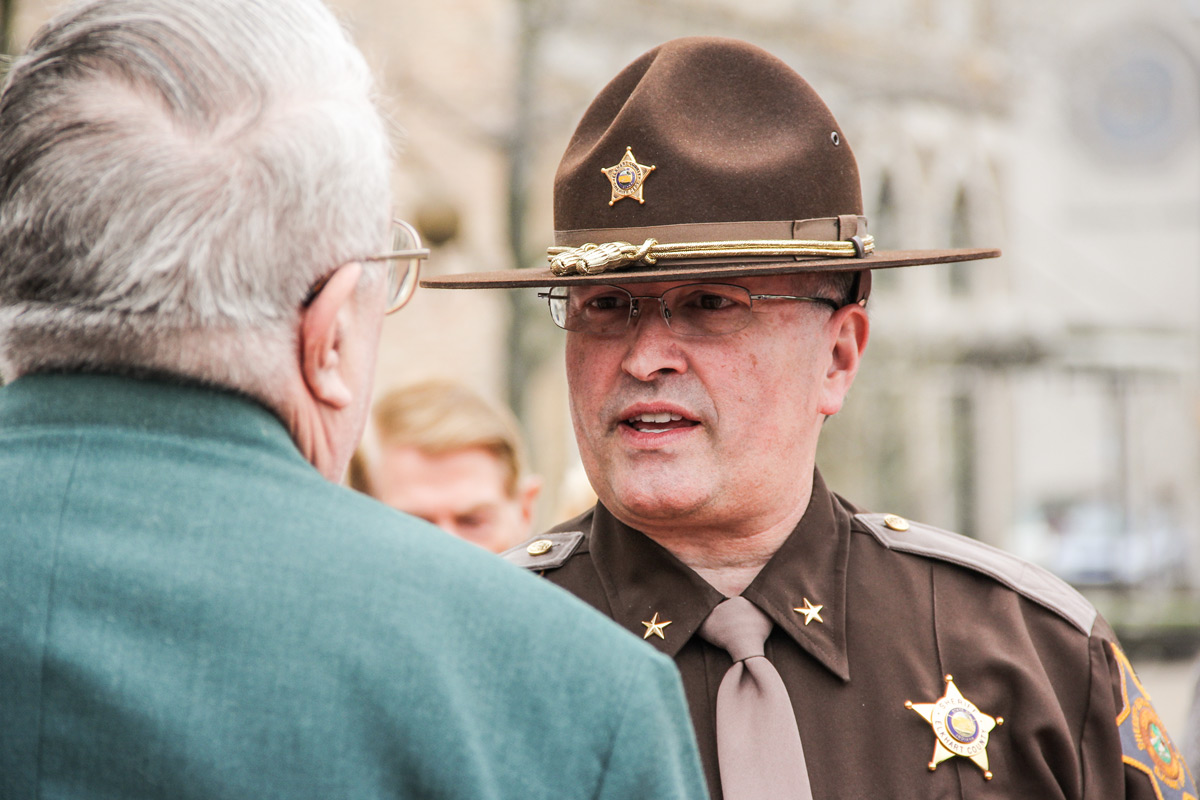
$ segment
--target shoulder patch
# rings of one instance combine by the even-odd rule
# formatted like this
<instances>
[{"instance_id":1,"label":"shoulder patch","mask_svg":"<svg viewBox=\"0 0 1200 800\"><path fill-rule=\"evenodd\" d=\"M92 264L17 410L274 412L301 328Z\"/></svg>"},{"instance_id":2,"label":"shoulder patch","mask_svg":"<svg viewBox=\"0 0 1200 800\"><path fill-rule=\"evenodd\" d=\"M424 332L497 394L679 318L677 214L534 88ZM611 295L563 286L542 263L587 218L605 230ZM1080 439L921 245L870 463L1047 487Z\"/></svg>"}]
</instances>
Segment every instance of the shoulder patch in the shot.
<instances>
[{"instance_id":1,"label":"shoulder patch","mask_svg":"<svg viewBox=\"0 0 1200 800\"><path fill-rule=\"evenodd\" d=\"M1145 773L1153 784L1156 797L1165 800L1196 800L1196 787L1191 772L1168 735L1146 692L1125 655L1115 643L1110 643L1118 668L1121 680L1122 709L1115 719L1120 734L1123 762Z\"/></svg>"},{"instance_id":2,"label":"shoulder patch","mask_svg":"<svg viewBox=\"0 0 1200 800\"><path fill-rule=\"evenodd\" d=\"M536 571L558 568L570 558L578 548L585 535L582 531L561 531L547 533L534 537L500 554L502 558L518 566Z\"/></svg>"},{"instance_id":3,"label":"shoulder patch","mask_svg":"<svg viewBox=\"0 0 1200 800\"><path fill-rule=\"evenodd\" d=\"M854 516L881 544L889 549L949 562L987 575L1034 602L1060 615L1085 634L1090 635L1098 613L1090 602L1064 581L1042 568L995 547L961 535L930 526L908 521L892 515L863 513Z\"/></svg>"}]
</instances>

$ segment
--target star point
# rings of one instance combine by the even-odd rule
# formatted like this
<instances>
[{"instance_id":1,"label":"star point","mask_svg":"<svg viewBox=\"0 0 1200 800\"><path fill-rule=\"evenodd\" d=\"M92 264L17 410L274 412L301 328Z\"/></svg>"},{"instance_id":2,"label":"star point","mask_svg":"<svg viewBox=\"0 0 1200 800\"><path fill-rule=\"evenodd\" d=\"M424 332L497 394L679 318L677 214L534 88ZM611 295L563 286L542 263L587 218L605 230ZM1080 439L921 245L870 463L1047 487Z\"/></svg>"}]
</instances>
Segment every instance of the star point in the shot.
<instances>
[{"instance_id":1,"label":"star point","mask_svg":"<svg viewBox=\"0 0 1200 800\"><path fill-rule=\"evenodd\" d=\"M658 612L655 612L651 620L640 622L647 627L642 639L647 639L652 635L656 635L661 639L665 640L664 629L666 626L672 624L670 620L658 621Z\"/></svg>"}]
</instances>

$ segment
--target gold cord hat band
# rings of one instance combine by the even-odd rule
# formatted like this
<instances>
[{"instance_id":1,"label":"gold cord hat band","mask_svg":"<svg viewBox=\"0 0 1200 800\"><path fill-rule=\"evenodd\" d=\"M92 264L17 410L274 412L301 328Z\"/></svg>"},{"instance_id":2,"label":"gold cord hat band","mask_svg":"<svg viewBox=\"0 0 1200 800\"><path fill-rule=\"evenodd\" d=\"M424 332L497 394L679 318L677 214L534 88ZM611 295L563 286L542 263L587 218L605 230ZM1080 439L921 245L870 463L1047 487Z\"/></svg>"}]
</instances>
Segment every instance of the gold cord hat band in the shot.
<instances>
[{"instance_id":1,"label":"gold cord hat band","mask_svg":"<svg viewBox=\"0 0 1200 800\"><path fill-rule=\"evenodd\" d=\"M654 238L647 239L639 246L627 242L587 243L577 247L550 247L547 251L551 272L556 276L579 274L591 275L619 269L636 264L653 265L660 260L707 258L751 258L768 256L785 257L862 257L874 251L874 239L870 234L843 241L808 240L739 240L731 241L660 243Z\"/></svg>"}]
</instances>

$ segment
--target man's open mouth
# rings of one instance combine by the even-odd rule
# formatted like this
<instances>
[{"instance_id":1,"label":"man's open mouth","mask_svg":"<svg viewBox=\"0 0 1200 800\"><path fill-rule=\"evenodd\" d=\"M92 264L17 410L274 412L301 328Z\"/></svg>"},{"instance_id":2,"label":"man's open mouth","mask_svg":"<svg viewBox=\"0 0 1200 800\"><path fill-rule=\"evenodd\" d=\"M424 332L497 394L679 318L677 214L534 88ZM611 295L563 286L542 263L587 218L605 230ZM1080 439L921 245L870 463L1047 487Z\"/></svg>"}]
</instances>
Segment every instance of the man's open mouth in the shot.
<instances>
[{"instance_id":1,"label":"man's open mouth","mask_svg":"<svg viewBox=\"0 0 1200 800\"><path fill-rule=\"evenodd\" d=\"M668 431L697 425L697 421L686 419L678 414L665 412L645 413L627 419L622 423L644 433L664 433Z\"/></svg>"}]
</instances>

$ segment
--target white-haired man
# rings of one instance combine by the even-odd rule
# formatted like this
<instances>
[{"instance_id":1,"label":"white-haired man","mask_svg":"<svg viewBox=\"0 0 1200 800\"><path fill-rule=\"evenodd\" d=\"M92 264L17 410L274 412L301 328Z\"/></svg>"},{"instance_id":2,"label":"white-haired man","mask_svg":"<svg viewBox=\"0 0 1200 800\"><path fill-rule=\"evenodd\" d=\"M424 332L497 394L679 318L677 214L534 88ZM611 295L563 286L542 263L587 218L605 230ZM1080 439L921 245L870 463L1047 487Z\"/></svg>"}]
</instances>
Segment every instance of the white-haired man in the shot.
<instances>
[{"instance_id":1,"label":"white-haired man","mask_svg":"<svg viewBox=\"0 0 1200 800\"><path fill-rule=\"evenodd\" d=\"M44 27L9 73L0 102L0 370L8 382L0 397L0 796L25 797L270 798L702 797L704 791L676 672L670 663L575 600L434 529L337 485L363 428L382 317L411 295L423 249L410 226L389 222L390 149L363 59L319 0L94 0L74 3Z\"/></svg>"}]
</instances>

